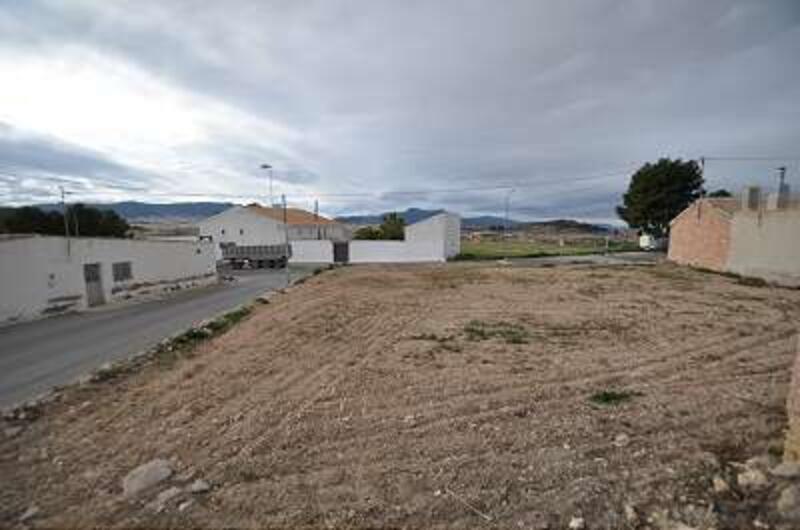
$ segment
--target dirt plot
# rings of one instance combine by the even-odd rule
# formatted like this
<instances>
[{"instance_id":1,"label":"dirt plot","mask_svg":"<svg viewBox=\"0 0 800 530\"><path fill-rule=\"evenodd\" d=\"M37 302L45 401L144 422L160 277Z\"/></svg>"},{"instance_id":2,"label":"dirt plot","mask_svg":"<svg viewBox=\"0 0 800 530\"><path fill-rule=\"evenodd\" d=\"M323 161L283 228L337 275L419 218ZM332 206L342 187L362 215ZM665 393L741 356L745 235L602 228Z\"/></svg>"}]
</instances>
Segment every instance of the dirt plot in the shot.
<instances>
[{"instance_id":1,"label":"dirt plot","mask_svg":"<svg viewBox=\"0 0 800 530\"><path fill-rule=\"evenodd\" d=\"M643 515L676 503L704 512L709 502L708 468L717 460L739 460L777 448L785 425L784 404L800 308L800 291L741 285L734 279L670 266L505 268L490 263L438 266L368 266L339 269L314 278L258 308L232 331L205 343L177 362L155 363L121 379L72 387L19 433L0 442L0 525L12 525L33 505L39 510L26 524L47 526L496 527L563 527L574 517L583 517L588 528L635 527L633 511ZM139 497L123 498L121 480L135 467L157 458L170 460L175 474ZM183 489L198 478L209 482L211 490L197 495ZM182 489L160 507L152 503L159 492L175 486Z\"/></svg>"}]
</instances>

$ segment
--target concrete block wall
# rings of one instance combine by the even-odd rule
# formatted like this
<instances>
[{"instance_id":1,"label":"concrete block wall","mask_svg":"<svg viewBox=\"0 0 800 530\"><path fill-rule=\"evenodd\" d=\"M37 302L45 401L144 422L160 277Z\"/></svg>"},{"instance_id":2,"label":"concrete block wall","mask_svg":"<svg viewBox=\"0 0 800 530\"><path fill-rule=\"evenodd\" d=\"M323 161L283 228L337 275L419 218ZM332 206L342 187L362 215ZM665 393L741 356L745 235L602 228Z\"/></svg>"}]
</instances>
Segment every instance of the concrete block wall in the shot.
<instances>
[{"instance_id":1,"label":"concrete block wall","mask_svg":"<svg viewBox=\"0 0 800 530\"><path fill-rule=\"evenodd\" d=\"M800 286L800 209L789 208L785 209L760 211L740 211L735 214L731 223L731 243L729 256L726 265L726 270L746 276L757 277L787 286Z\"/></svg>"},{"instance_id":2,"label":"concrete block wall","mask_svg":"<svg viewBox=\"0 0 800 530\"><path fill-rule=\"evenodd\" d=\"M701 200L695 202L675 219L671 226L668 254L668 259L676 263L720 271L725 271L731 244L731 237L730 214Z\"/></svg>"},{"instance_id":3,"label":"concrete block wall","mask_svg":"<svg viewBox=\"0 0 800 530\"><path fill-rule=\"evenodd\" d=\"M300 241L291 241L292 255L290 259L290 263L333 263L333 242L329 240L304 240Z\"/></svg>"}]
</instances>

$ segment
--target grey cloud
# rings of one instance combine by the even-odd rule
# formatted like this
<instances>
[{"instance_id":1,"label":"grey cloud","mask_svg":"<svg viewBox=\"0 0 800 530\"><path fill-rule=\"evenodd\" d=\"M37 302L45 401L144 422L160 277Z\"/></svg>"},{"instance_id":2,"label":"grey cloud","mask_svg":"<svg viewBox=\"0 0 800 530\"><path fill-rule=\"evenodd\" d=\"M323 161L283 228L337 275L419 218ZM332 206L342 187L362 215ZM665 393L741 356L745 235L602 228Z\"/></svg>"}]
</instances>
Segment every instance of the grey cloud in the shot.
<instances>
[{"instance_id":1,"label":"grey cloud","mask_svg":"<svg viewBox=\"0 0 800 530\"><path fill-rule=\"evenodd\" d=\"M800 53L800 5L794 0L755 2L731 0L690 1L618 0L547 2L519 1L355 2L324 0L307 2L224 2L199 6L194 2L136 2L136 9L105 3L11 2L0 8L0 24L7 46L53 54L65 43L102 50L187 90L219 100L257 118L280 122L298 133L293 159L282 159L266 137L247 142L222 136L193 149L213 154L223 171L239 174L229 182L239 190L264 184L256 169L262 161L277 162L285 170L275 178L319 193L368 192L374 197L331 200L331 207L341 211L412 206L441 206L466 212L499 213L504 205L503 192L400 195L397 191L517 184L512 203L517 215L610 217L633 167L661 156L699 157L705 155L800 155L800 125L795 108L800 98L800 72L794 65ZM737 187L747 182L771 183L774 161L749 164L719 162L706 166L710 187ZM790 168L790 178L798 179L797 164Z\"/></svg>"},{"instance_id":2,"label":"grey cloud","mask_svg":"<svg viewBox=\"0 0 800 530\"><path fill-rule=\"evenodd\" d=\"M97 186L122 190L145 191L145 186L152 177L148 172L137 170L118 163L99 153L58 140L31 134L0 122L0 174L4 177L6 182L47 181L90 189L83 184L87 179ZM28 186L28 193L36 190L32 186Z\"/></svg>"}]
</instances>

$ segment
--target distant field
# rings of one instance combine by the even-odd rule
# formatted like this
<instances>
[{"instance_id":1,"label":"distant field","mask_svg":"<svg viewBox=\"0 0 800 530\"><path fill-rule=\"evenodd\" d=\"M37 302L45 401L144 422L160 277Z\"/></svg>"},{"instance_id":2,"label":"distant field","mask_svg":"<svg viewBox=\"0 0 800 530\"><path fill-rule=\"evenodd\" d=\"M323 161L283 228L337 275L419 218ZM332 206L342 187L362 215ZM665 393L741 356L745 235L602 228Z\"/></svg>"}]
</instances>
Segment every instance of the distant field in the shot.
<instances>
[{"instance_id":1,"label":"distant field","mask_svg":"<svg viewBox=\"0 0 800 530\"><path fill-rule=\"evenodd\" d=\"M592 242L565 242L564 247L554 243L512 240L508 241L493 241L489 240L479 241L462 241L460 259L500 259L506 257L534 257L560 255L575 255L597 253L605 250L605 241L598 239ZM609 250L614 252L638 250L638 246L634 242L626 241L610 241Z\"/></svg>"}]
</instances>

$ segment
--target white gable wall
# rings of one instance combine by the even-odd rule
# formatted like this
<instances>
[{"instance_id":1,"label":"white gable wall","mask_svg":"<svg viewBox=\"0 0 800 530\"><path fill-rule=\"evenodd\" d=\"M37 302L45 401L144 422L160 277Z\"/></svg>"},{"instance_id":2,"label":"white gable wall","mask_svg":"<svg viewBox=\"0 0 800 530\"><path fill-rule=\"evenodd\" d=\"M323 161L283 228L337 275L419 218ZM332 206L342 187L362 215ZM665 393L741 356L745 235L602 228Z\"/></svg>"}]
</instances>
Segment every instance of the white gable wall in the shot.
<instances>
[{"instance_id":1,"label":"white gable wall","mask_svg":"<svg viewBox=\"0 0 800 530\"><path fill-rule=\"evenodd\" d=\"M217 252L217 259L223 258L219 247L220 243L234 243L239 246L248 245L271 245L284 243L285 239L283 224L277 221L255 213L241 206L237 206L199 222L199 233L201 237L210 237Z\"/></svg>"}]
</instances>

